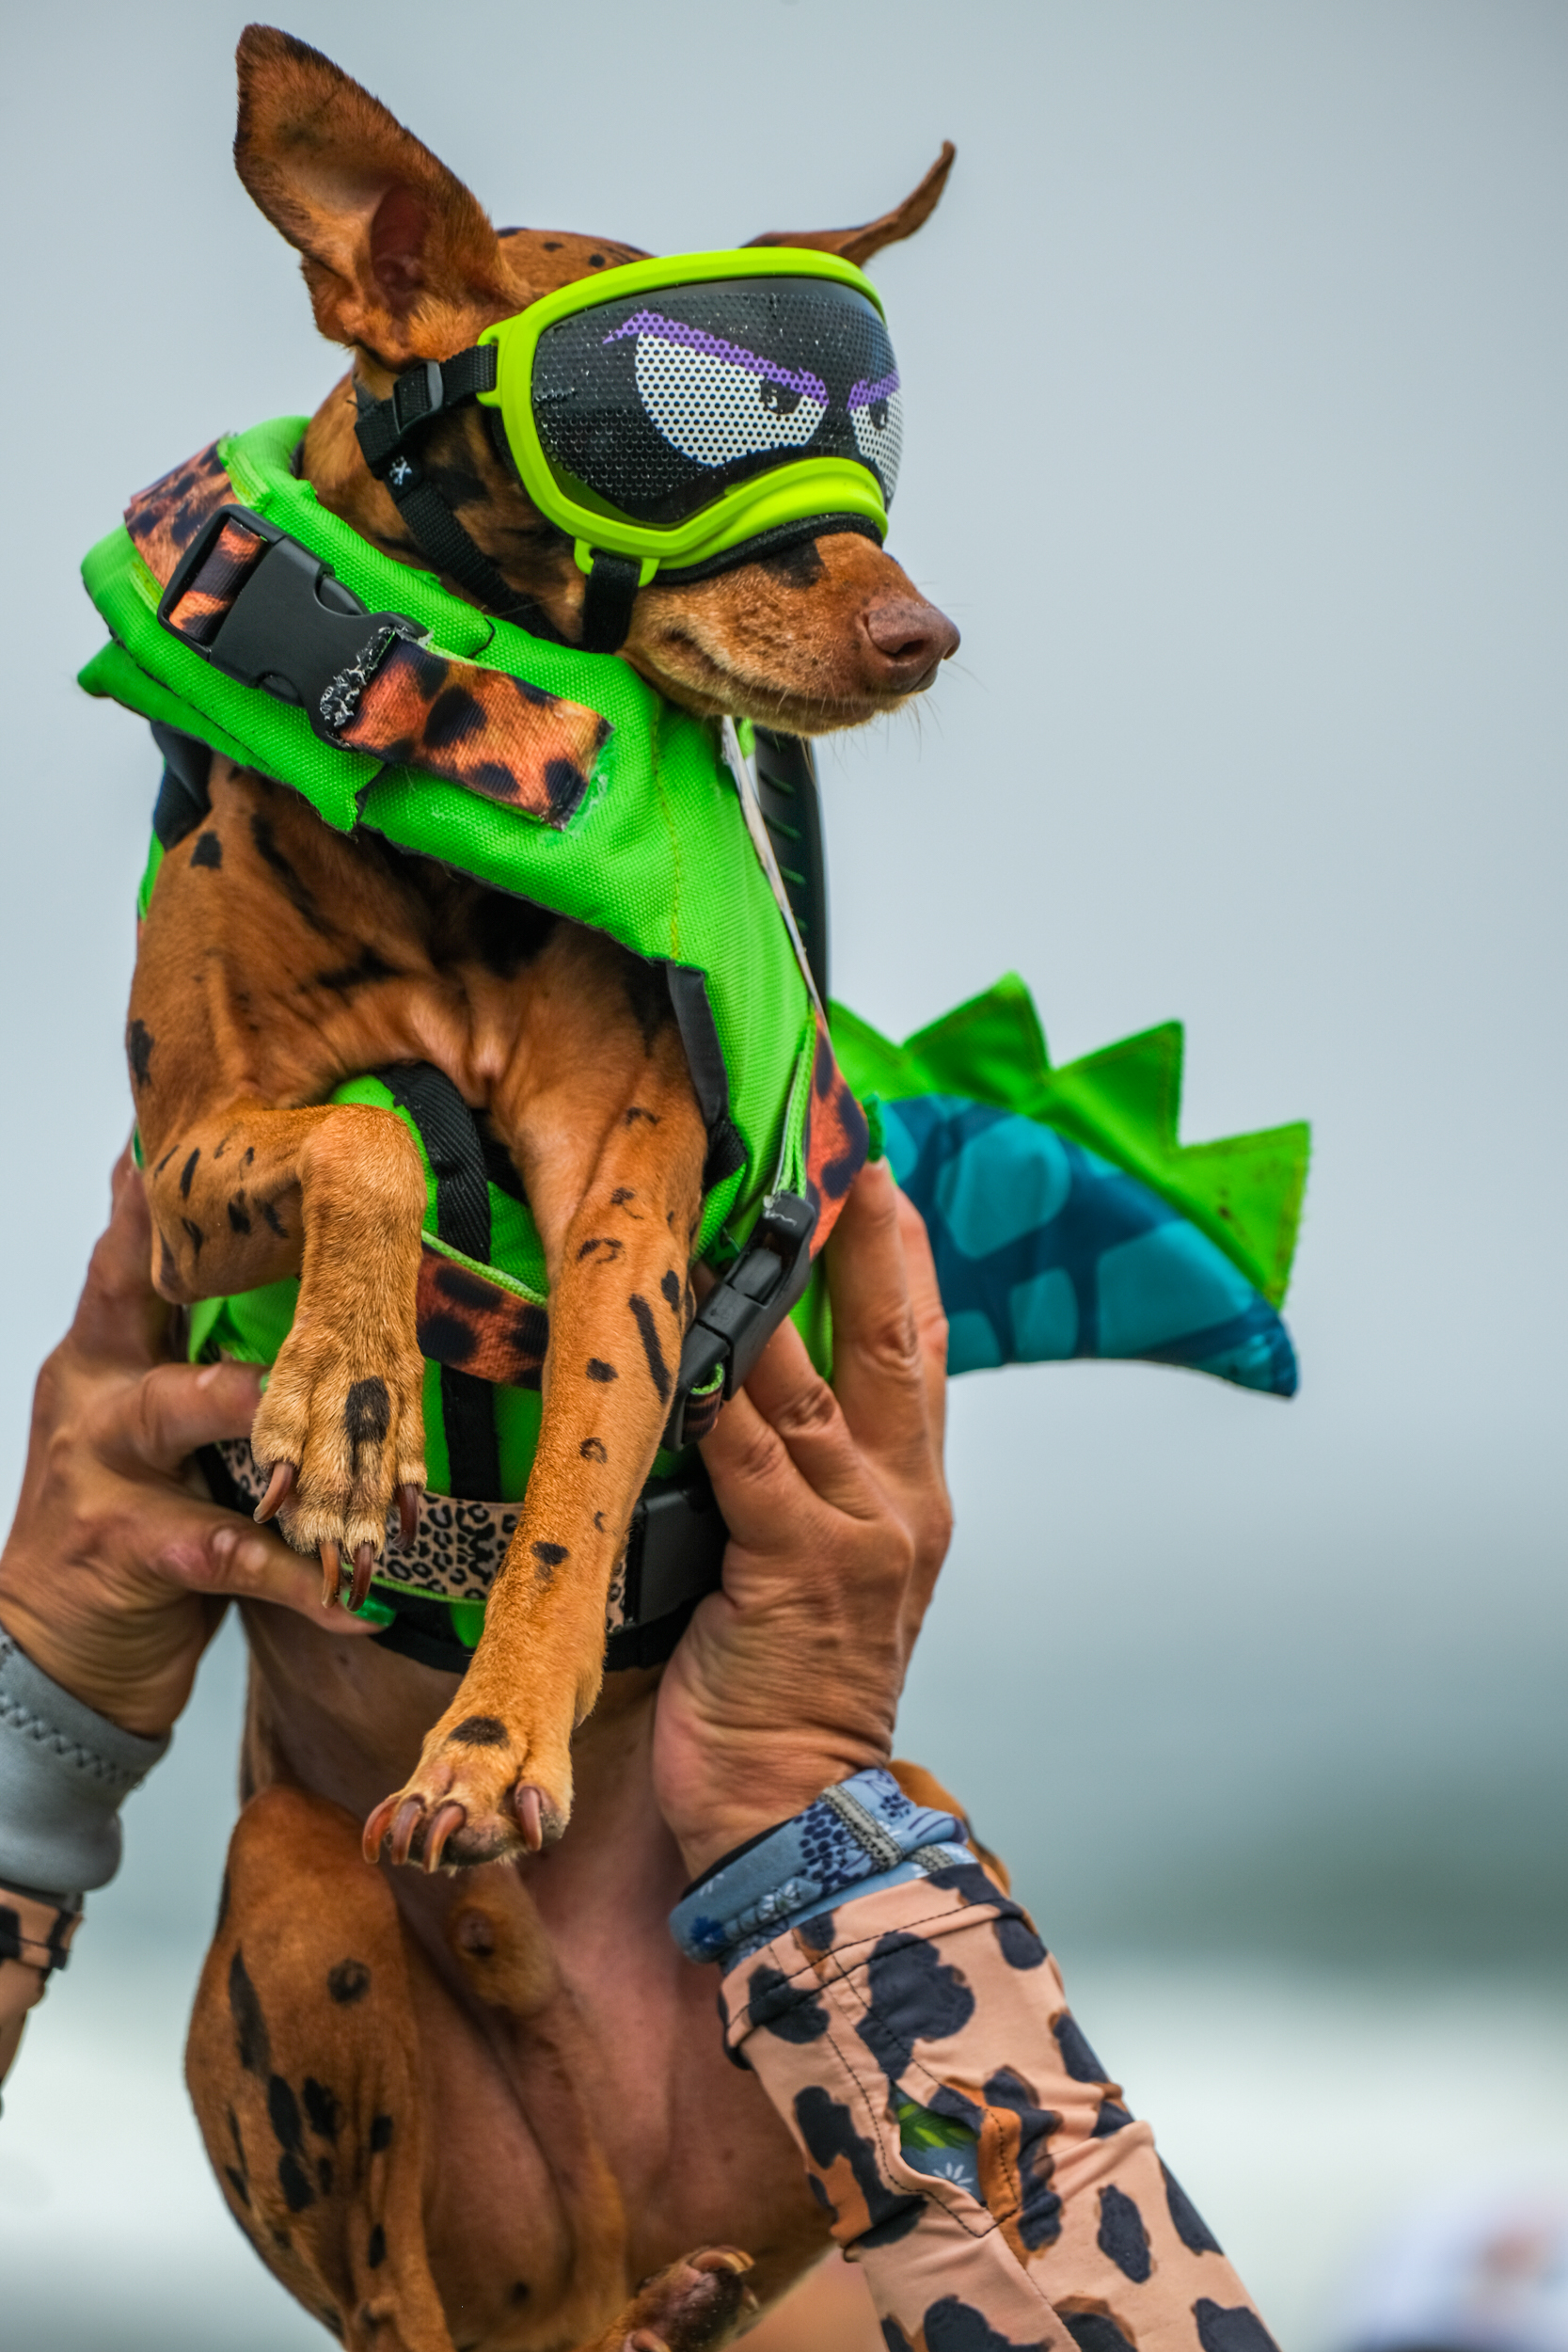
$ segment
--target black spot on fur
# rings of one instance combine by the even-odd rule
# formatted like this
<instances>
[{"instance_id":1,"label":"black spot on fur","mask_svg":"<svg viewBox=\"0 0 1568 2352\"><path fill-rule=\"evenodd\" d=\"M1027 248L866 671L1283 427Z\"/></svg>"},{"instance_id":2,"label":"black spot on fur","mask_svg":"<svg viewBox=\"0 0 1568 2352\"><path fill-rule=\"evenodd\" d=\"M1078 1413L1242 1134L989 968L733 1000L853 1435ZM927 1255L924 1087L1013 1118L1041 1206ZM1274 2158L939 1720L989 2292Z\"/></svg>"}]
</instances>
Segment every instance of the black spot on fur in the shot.
<instances>
[{"instance_id":1,"label":"black spot on fur","mask_svg":"<svg viewBox=\"0 0 1568 2352\"><path fill-rule=\"evenodd\" d=\"M231 1961L229 1975L229 2000L237 2038L237 2054L242 2069L260 2077L270 2074L270 2040L259 1999L243 1960L243 1950L237 1947Z\"/></svg>"},{"instance_id":2,"label":"black spot on fur","mask_svg":"<svg viewBox=\"0 0 1568 2352\"><path fill-rule=\"evenodd\" d=\"M372 2119L370 2135L370 2149L372 2153L382 2153L390 2143L393 2131L393 2120L389 2114L380 2113Z\"/></svg>"},{"instance_id":3,"label":"black spot on fur","mask_svg":"<svg viewBox=\"0 0 1568 2352\"><path fill-rule=\"evenodd\" d=\"M200 1156L200 1149L198 1147L191 1152L182 1170L179 1182L179 1189L182 1199L188 1199L195 1174Z\"/></svg>"},{"instance_id":4,"label":"black spot on fur","mask_svg":"<svg viewBox=\"0 0 1568 2352\"><path fill-rule=\"evenodd\" d=\"M130 1022L127 1032L127 1052L135 1086L138 1089L147 1084L151 1056L155 1047L155 1037L141 1020L135 1018Z\"/></svg>"},{"instance_id":5,"label":"black spot on fur","mask_svg":"<svg viewBox=\"0 0 1568 2352\"><path fill-rule=\"evenodd\" d=\"M317 2159L316 2171L318 2188L323 2195L329 2195L333 2185L334 2172L331 2159L324 2156Z\"/></svg>"},{"instance_id":6,"label":"black spot on fur","mask_svg":"<svg viewBox=\"0 0 1568 2352\"><path fill-rule=\"evenodd\" d=\"M614 1263L624 1253L625 1244L617 1238L608 1237L594 1237L586 1241L579 1247L577 1262L580 1263L596 1252L603 1250L606 1254L606 1263Z\"/></svg>"},{"instance_id":7,"label":"black spot on fur","mask_svg":"<svg viewBox=\"0 0 1568 2352\"><path fill-rule=\"evenodd\" d=\"M460 1723L449 1735L449 1741L474 1746L487 1746L506 1744L508 1738L505 1725L495 1716L474 1715Z\"/></svg>"},{"instance_id":8,"label":"black spot on fur","mask_svg":"<svg viewBox=\"0 0 1568 2352\"><path fill-rule=\"evenodd\" d=\"M225 2176L234 2192L241 2201L248 2207L251 2202L247 2185L241 2173L233 2167L224 2167Z\"/></svg>"},{"instance_id":9,"label":"black spot on fur","mask_svg":"<svg viewBox=\"0 0 1568 2352\"><path fill-rule=\"evenodd\" d=\"M1100 2200L1101 2217L1097 2240L1100 2250L1137 2285L1146 2282L1151 2272L1151 2259L1147 2230L1135 2201L1112 2184L1101 2188Z\"/></svg>"},{"instance_id":10,"label":"black spot on fur","mask_svg":"<svg viewBox=\"0 0 1568 2352\"><path fill-rule=\"evenodd\" d=\"M227 1213L231 1229L236 1234L248 1235L252 1230L252 1222L241 1193L231 1198L227 1204Z\"/></svg>"},{"instance_id":11,"label":"black spot on fur","mask_svg":"<svg viewBox=\"0 0 1568 2352\"><path fill-rule=\"evenodd\" d=\"M511 2287L509 2299L513 2305L521 2304L529 2298L531 2291L527 2282L517 2281Z\"/></svg>"},{"instance_id":12,"label":"black spot on fur","mask_svg":"<svg viewBox=\"0 0 1568 2352\"><path fill-rule=\"evenodd\" d=\"M1223 2307L1204 2296L1193 2306L1202 2352L1278 2352L1277 2346L1257 2313L1249 2306Z\"/></svg>"},{"instance_id":13,"label":"black spot on fur","mask_svg":"<svg viewBox=\"0 0 1568 2352\"><path fill-rule=\"evenodd\" d=\"M336 2005L354 2006L368 1993L372 1980L370 1967L357 1960L346 1959L333 1966L328 1973L326 1980L329 1996Z\"/></svg>"},{"instance_id":14,"label":"black spot on fur","mask_svg":"<svg viewBox=\"0 0 1568 2352\"><path fill-rule=\"evenodd\" d=\"M532 1556L540 1565L552 1570L565 1561L569 1556L568 1549L562 1545L539 1540L532 1545Z\"/></svg>"},{"instance_id":15,"label":"black spot on fur","mask_svg":"<svg viewBox=\"0 0 1568 2352\"><path fill-rule=\"evenodd\" d=\"M626 1111L624 1123L628 1128L634 1125L640 1120L656 1126L660 1122L660 1116L638 1105L632 1105Z\"/></svg>"},{"instance_id":16,"label":"black spot on fur","mask_svg":"<svg viewBox=\"0 0 1568 2352\"><path fill-rule=\"evenodd\" d=\"M336 2140L342 2118L341 2104L331 2090L309 2075L302 2086L305 2109L312 2129L318 2136L330 2141Z\"/></svg>"},{"instance_id":17,"label":"black spot on fur","mask_svg":"<svg viewBox=\"0 0 1568 2352\"><path fill-rule=\"evenodd\" d=\"M671 1375L663 1355L654 1313L647 1301L638 1294L632 1294L627 1301L641 1336L650 1375L661 1404L668 1404L672 1386Z\"/></svg>"},{"instance_id":18,"label":"black spot on fur","mask_svg":"<svg viewBox=\"0 0 1568 2352\"><path fill-rule=\"evenodd\" d=\"M604 1465L608 1460L608 1455L602 1441L595 1437L589 1437L582 1441L579 1447L579 1457Z\"/></svg>"},{"instance_id":19,"label":"black spot on fur","mask_svg":"<svg viewBox=\"0 0 1568 2352\"><path fill-rule=\"evenodd\" d=\"M177 1143L166 1152L157 1165L153 1172L154 1177L160 1176L175 1154L178 1148Z\"/></svg>"},{"instance_id":20,"label":"black spot on fur","mask_svg":"<svg viewBox=\"0 0 1568 2352\"><path fill-rule=\"evenodd\" d=\"M320 936L333 938L339 935L335 926L323 916L310 892L285 853L278 848L271 819L260 811L251 817L251 834L258 855L281 886L284 896L307 925Z\"/></svg>"},{"instance_id":21,"label":"black spot on fur","mask_svg":"<svg viewBox=\"0 0 1568 2352\"><path fill-rule=\"evenodd\" d=\"M683 1290L680 1279L673 1269L669 1269L661 1278L659 1289L673 1313L681 1315L683 1303Z\"/></svg>"},{"instance_id":22,"label":"black spot on fur","mask_svg":"<svg viewBox=\"0 0 1568 2352\"><path fill-rule=\"evenodd\" d=\"M589 1359L587 1365L587 1376L593 1381L603 1384L615 1381L619 1376L615 1367L599 1359Z\"/></svg>"},{"instance_id":23,"label":"black spot on fur","mask_svg":"<svg viewBox=\"0 0 1568 2352\"><path fill-rule=\"evenodd\" d=\"M382 2223L376 2222L371 2232L367 2248L367 2265L372 2269L379 2267L385 2260L387 2250L385 2231Z\"/></svg>"},{"instance_id":24,"label":"black spot on fur","mask_svg":"<svg viewBox=\"0 0 1568 2352\"><path fill-rule=\"evenodd\" d=\"M305 987L313 986L331 991L348 998L363 986L402 977L397 968L388 963L372 945L366 945L355 961L317 973L312 981L300 984Z\"/></svg>"},{"instance_id":25,"label":"black spot on fur","mask_svg":"<svg viewBox=\"0 0 1568 2352\"><path fill-rule=\"evenodd\" d=\"M558 240L542 240L542 250L548 252L554 252L562 249L562 241Z\"/></svg>"},{"instance_id":26,"label":"black spot on fur","mask_svg":"<svg viewBox=\"0 0 1568 2352\"><path fill-rule=\"evenodd\" d=\"M187 1216L182 1218L182 1226L192 1245L194 1254L198 1259L205 1239L204 1231L197 1221Z\"/></svg>"},{"instance_id":27,"label":"black spot on fur","mask_svg":"<svg viewBox=\"0 0 1568 2352\"><path fill-rule=\"evenodd\" d=\"M616 1187L610 1195L610 1206L623 1206L634 1200L636 1197L635 1189L628 1187Z\"/></svg>"},{"instance_id":28,"label":"black spot on fur","mask_svg":"<svg viewBox=\"0 0 1568 2352\"><path fill-rule=\"evenodd\" d=\"M747 2005L752 2023L789 2044L801 2045L816 2040L826 2033L830 2023L826 2009L816 1996L816 1979L809 1979L798 1990L784 1973L767 1964L754 1968L747 1983Z\"/></svg>"},{"instance_id":29,"label":"black spot on fur","mask_svg":"<svg viewBox=\"0 0 1568 2352\"><path fill-rule=\"evenodd\" d=\"M607 1532L605 1515L601 1508L594 1513L594 1524L596 1531L602 1533Z\"/></svg>"},{"instance_id":30,"label":"black spot on fur","mask_svg":"<svg viewBox=\"0 0 1568 2352\"><path fill-rule=\"evenodd\" d=\"M179 1284L178 1266L166 1237L161 1232L159 1235L160 1252L160 1283L166 1295L177 1293Z\"/></svg>"},{"instance_id":31,"label":"black spot on fur","mask_svg":"<svg viewBox=\"0 0 1568 2352\"><path fill-rule=\"evenodd\" d=\"M352 1470L357 1475L360 1444L384 1442L389 1430L390 1402L387 1383L379 1376L372 1376L354 1382L347 1392L343 1413L344 1429L350 1443Z\"/></svg>"},{"instance_id":32,"label":"black spot on fur","mask_svg":"<svg viewBox=\"0 0 1568 2352\"><path fill-rule=\"evenodd\" d=\"M602 253L594 252L587 256L589 267L601 268L606 265L606 258Z\"/></svg>"},{"instance_id":33,"label":"black spot on fur","mask_svg":"<svg viewBox=\"0 0 1568 2352\"><path fill-rule=\"evenodd\" d=\"M216 870L222 866L222 849L220 837L214 831L202 831L197 837L189 862L191 866Z\"/></svg>"},{"instance_id":34,"label":"black spot on fur","mask_svg":"<svg viewBox=\"0 0 1568 2352\"><path fill-rule=\"evenodd\" d=\"M288 1238L287 1231L272 1203L262 1199L258 1203L259 1212L269 1228L278 1238Z\"/></svg>"},{"instance_id":35,"label":"black spot on fur","mask_svg":"<svg viewBox=\"0 0 1568 2352\"><path fill-rule=\"evenodd\" d=\"M1161 2167L1170 2217L1178 2235L1190 2251L1222 2253L1223 2249L1180 2185L1162 2162Z\"/></svg>"}]
</instances>

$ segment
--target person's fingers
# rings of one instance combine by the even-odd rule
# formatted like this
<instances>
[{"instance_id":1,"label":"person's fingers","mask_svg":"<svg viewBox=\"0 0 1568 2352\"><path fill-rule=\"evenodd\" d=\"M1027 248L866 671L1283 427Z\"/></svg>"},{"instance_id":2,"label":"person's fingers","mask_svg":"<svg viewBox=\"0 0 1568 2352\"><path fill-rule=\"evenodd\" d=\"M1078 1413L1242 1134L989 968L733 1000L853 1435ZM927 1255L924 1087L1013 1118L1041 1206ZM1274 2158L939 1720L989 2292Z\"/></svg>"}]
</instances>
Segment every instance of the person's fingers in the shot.
<instances>
[{"instance_id":1,"label":"person's fingers","mask_svg":"<svg viewBox=\"0 0 1568 2352\"><path fill-rule=\"evenodd\" d=\"M944 1441L947 1386L948 1322L942 1300L936 1266L925 1220L907 1193L900 1188L896 1195L896 1210L903 1245L911 1301L923 1364L931 1440L940 1461Z\"/></svg>"},{"instance_id":2,"label":"person's fingers","mask_svg":"<svg viewBox=\"0 0 1568 2352\"><path fill-rule=\"evenodd\" d=\"M94 1248L71 1328L71 1337L87 1353L133 1368L161 1360L170 1309L155 1291L150 1279L151 1225L143 1181L127 1146L111 1175L111 1213L108 1225Z\"/></svg>"},{"instance_id":3,"label":"person's fingers","mask_svg":"<svg viewBox=\"0 0 1568 2352\"><path fill-rule=\"evenodd\" d=\"M916 1470L931 1448L924 1363L911 1293L895 1183L885 1162L862 1168L826 1249L834 1350L833 1386L850 1431L872 1457L897 1464L906 1472Z\"/></svg>"},{"instance_id":4,"label":"person's fingers","mask_svg":"<svg viewBox=\"0 0 1568 2352\"><path fill-rule=\"evenodd\" d=\"M873 1514L882 1505L832 1389L816 1369L797 1327L787 1321L775 1334L747 1379L747 1391L765 1422L772 1428L812 1491L832 1508L860 1518Z\"/></svg>"},{"instance_id":5,"label":"person's fingers","mask_svg":"<svg viewBox=\"0 0 1568 2352\"><path fill-rule=\"evenodd\" d=\"M139 1551L155 1572L187 1590L203 1595L267 1602L287 1607L326 1629L337 1632L374 1631L365 1621L353 1618L343 1607L323 1608L320 1564L292 1551L274 1533L257 1528L235 1514L174 1492L160 1496L156 1504L138 1503L135 1531Z\"/></svg>"},{"instance_id":6,"label":"person's fingers","mask_svg":"<svg viewBox=\"0 0 1568 2352\"><path fill-rule=\"evenodd\" d=\"M261 1375L259 1366L223 1360L212 1365L164 1364L156 1367L132 1388L123 1391L109 1407L102 1440L107 1454L127 1454L144 1466L166 1474L173 1473L197 1450L218 1439L247 1437L261 1400Z\"/></svg>"},{"instance_id":7,"label":"person's fingers","mask_svg":"<svg viewBox=\"0 0 1568 2352\"><path fill-rule=\"evenodd\" d=\"M798 1528L812 1501L808 1486L783 1442L745 1389L727 1403L700 1449L722 1516L733 1538L750 1549L763 1549L778 1538L781 1530Z\"/></svg>"}]
</instances>

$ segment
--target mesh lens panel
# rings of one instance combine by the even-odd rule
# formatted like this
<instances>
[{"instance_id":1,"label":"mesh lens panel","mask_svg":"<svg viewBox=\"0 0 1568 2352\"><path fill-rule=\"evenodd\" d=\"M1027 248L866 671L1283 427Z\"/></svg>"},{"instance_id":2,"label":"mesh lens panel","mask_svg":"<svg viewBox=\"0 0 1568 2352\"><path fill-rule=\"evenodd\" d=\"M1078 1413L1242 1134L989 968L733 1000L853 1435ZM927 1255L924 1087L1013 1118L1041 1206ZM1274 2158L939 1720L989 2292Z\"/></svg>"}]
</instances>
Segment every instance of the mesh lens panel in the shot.
<instances>
[{"instance_id":1,"label":"mesh lens panel","mask_svg":"<svg viewBox=\"0 0 1568 2352\"><path fill-rule=\"evenodd\" d=\"M798 457L839 456L859 462L874 473L888 504L895 488L901 443L900 381L886 328L874 305L852 288L821 279L763 278L679 287L594 306L546 329L536 348L531 389L534 416L545 453L562 475L637 523L676 524L739 482Z\"/></svg>"}]
</instances>

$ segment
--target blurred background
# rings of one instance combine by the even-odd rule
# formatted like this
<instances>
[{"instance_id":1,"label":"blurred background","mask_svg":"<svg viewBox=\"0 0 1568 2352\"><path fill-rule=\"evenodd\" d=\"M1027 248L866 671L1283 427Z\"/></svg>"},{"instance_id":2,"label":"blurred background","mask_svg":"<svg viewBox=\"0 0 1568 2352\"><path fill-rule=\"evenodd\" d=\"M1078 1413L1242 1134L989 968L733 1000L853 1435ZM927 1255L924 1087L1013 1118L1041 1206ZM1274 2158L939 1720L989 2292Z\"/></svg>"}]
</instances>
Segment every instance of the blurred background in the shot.
<instances>
[{"instance_id":1,"label":"blurred background","mask_svg":"<svg viewBox=\"0 0 1568 2352\"><path fill-rule=\"evenodd\" d=\"M365 81L508 222L565 225L673 251L873 216L902 196L951 135L959 160L935 221L877 262L907 389L909 439L891 546L965 637L920 713L824 750L837 994L898 1037L1016 967L1062 1062L1175 1014L1187 1022L1186 1140L1310 1116L1316 1149L1290 1319L1305 1378L1289 1406L1149 1366L1067 1365L968 1376L952 1396L958 1541L909 1693L900 1743L962 1792L1061 1956L1076 2010L1290 2347L1348 2352L1375 2334L1358 2271L1408 2212L1568 2188L1562 1376L1562 880L1568 11L1551 0L596 0L578 6L293 0L283 22ZM144 729L71 683L100 637L74 567L134 490L223 430L315 405L335 377L289 254L231 175L232 44L247 12L222 0L9 6L0 103L7 245L6 842L0 872L9 1110L1 1176L11 1269L0 1388L0 1494L15 1491L33 1368L66 1322L130 1115L120 1036L156 761ZM9 2352L275 2351L324 2339L264 2276L219 2207L179 2083L179 2047L231 1814L241 1663L231 1629L219 1639L168 1761L127 1810L127 1859L24 2045L0 2127L0 2331Z\"/></svg>"}]
</instances>

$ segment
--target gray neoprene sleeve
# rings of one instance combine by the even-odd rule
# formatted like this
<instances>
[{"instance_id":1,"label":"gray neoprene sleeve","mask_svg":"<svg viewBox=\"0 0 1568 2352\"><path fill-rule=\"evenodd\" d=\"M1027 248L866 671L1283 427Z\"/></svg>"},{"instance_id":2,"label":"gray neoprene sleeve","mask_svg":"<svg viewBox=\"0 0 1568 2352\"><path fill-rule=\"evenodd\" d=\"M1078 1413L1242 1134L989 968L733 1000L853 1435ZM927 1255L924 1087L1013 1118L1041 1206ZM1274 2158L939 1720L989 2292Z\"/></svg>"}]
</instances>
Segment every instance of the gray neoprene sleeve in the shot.
<instances>
[{"instance_id":1,"label":"gray neoprene sleeve","mask_svg":"<svg viewBox=\"0 0 1568 2352\"><path fill-rule=\"evenodd\" d=\"M0 1881L63 1899L103 1886L115 1875L120 1857L119 1806L166 1750L170 1740L130 1734L74 1698L40 1669L0 1627Z\"/></svg>"}]
</instances>

